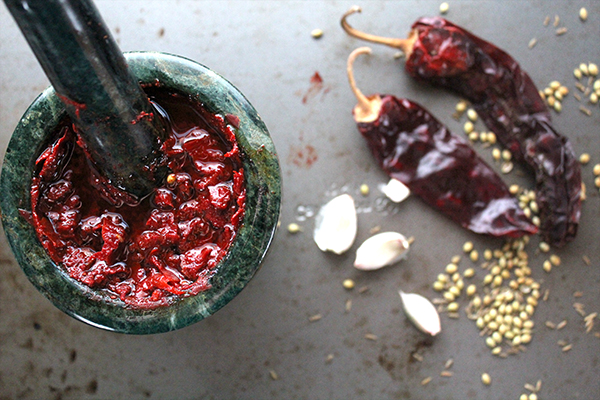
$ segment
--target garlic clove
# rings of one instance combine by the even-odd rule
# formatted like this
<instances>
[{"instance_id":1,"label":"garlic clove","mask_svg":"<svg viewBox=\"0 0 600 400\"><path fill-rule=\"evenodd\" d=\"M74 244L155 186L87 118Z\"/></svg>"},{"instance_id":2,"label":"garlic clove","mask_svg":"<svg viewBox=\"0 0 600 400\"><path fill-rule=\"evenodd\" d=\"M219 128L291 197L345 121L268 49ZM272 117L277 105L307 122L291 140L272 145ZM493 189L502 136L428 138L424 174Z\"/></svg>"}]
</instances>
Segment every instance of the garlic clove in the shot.
<instances>
[{"instance_id":1,"label":"garlic clove","mask_svg":"<svg viewBox=\"0 0 600 400\"><path fill-rule=\"evenodd\" d=\"M407 294L400 290L399 293L402 300L405 313L414 325L422 331L433 336L437 335L441 330L441 325L439 315L434 305L426 298L417 294Z\"/></svg>"},{"instance_id":2,"label":"garlic clove","mask_svg":"<svg viewBox=\"0 0 600 400\"><path fill-rule=\"evenodd\" d=\"M410 246L408 241L402 234L395 232L385 232L374 235L363 242L356 252L356 258L354 262L354 267L361 270L375 270L395 263L406 257Z\"/></svg>"},{"instance_id":3,"label":"garlic clove","mask_svg":"<svg viewBox=\"0 0 600 400\"><path fill-rule=\"evenodd\" d=\"M409 188L400 181L396 179L392 178L387 185L382 188L383 193L392 201L396 203L399 203L406 199L410 194Z\"/></svg>"},{"instance_id":4,"label":"garlic clove","mask_svg":"<svg viewBox=\"0 0 600 400\"><path fill-rule=\"evenodd\" d=\"M354 242L357 231L357 216L353 198L347 194L343 194L331 200L321 208L315 220L315 229L313 234L313 238L318 247L323 251L330 251L337 254L341 254L348 250Z\"/></svg>"}]
</instances>

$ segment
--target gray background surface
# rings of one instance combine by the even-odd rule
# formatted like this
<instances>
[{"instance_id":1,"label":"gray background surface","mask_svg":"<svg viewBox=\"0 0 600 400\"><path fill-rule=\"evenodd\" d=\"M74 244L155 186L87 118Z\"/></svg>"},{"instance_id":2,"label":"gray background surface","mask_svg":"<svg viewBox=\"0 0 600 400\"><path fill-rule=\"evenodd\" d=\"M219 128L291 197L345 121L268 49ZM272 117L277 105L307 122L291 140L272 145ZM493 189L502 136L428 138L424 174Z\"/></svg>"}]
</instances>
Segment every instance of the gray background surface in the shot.
<instances>
[{"instance_id":1,"label":"gray background surface","mask_svg":"<svg viewBox=\"0 0 600 400\"><path fill-rule=\"evenodd\" d=\"M480 250L501 246L502 241L477 236L460 228L413 197L394 207L385 202L377 187L387 180L375 165L350 116L354 101L344 73L347 54L365 43L346 36L339 26L339 18L354 2L338 1L97 1L97 6L123 50L153 50L178 54L199 61L225 76L247 96L265 120L279 153L284 181L282 226L260 271L240 295L214 316L179 331L151 336L125 336L95 329L64 315L32 287L16 264L3 235L0 241L0 399L61 399L272 398L332 399L353 398L392 399L518 399L524 384L543 380L539 399L597 399L600 393L600 338L585 333L582 319L572 308L576 300L586 305L586 312L600 311L600 199L593 187L591 165L600 162L600 108L596 106L590 118L581 113L572 94L564 101L564 111L555 117L555 126L572 140L576 153L588 152L593 160L582 172L588 191L577 240L557 252L563 263L548 275L540 269L544 257L536 253L537 237L528 248L534 276L551 295L536 311L534 339L525 352L502 360L491 355L474 324L463 315L455 321L442 314L442 333L431 342L410 324L403 313L397 290L435 296L430 284L468 239ZM461 1L450 1L448 18L506 50L517 59L540 88L556 78L575 91L572 70L581 62L600 62L600 2L594 1ZM0 155L2 159L13 129L31 101L49 84L4 5L0 5ZM458 134L462 125L450 117L458 97L414 82L403 71L403 60L393 59L394 50L374 45L373 56L356 61L356 79L365 93L385 92L419 101ZM359 233L354 247L342 257L321 253L312 241L313 217L304 220L305 210L315 210L334 195L345 191L355 196L359 209ZM439 1L363 1L363 13L352 17L351 23L362 30L389 36L405 36L416 17L438 14ZM369 274L352 268L353 252L375 226L416 237L407 261ZM568 33L557 37L552 26L543 27L544 17L557 15ZM518 168L504 180L531 186L533 180ZM544 328L544 320L558 322L565 319L569 322L561 332ZM344 290L342 280L351 278L367 292ZM439 376L449 358L454 360L450 379ZM284 227L298 221L304 231L292 236ZM485 370L493 377L492 385L484 388L479 378ZM491 162L491 150L476 143L475 149ZM368 197L359 196L358 187L365 182L372 190ZM579 7L588 7L588 22L578 21ZM572 350L563 354L557 340L573 343ZM321 87L310 82L316 71L324 79ZM310 34L317 27L325 34L317 41ZM421 363L410 357L415 350L424 357ZM419 384L427 375L434 378L426 387ZM538 45L528 50L529 40L535 37ZM378 340L365 340L365 334L375 334ZM592 259L588 267L582 260L582 254ZM320 321L308 321L315 314L322 314ZM573 298L575 290L584 292L580 299ZM351 311L345 310L347 300L353 301Z\"/></svg>"}]
</instances>

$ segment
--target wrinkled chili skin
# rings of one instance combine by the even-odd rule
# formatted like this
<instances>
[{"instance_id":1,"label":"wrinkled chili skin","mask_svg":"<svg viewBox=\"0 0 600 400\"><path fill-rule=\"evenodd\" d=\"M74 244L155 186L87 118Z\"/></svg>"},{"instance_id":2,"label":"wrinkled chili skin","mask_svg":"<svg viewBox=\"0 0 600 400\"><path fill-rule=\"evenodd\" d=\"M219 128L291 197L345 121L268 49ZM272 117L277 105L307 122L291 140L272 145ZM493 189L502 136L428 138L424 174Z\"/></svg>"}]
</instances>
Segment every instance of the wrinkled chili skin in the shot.
<instances>
[{"instance_id":1,"label":"wrinkled chili skin","mask_svg":"<svg viewBox=\"0 0 600 400\"><path fill-rule=\"evenodd\" d=\"M69 120L63 122L55 140L37 159L31 187L31 220L40 241L52 260L67 272L70 277L93 289L106 292L114 299L120 298L128 307L150 309L171 304L181 298L195 295L211 287L210 279L217 271L219 261L226 255L244 216L246 194L241 156L235 137L235 130L222 116L213 114L186 96L168 92L158 87L146 87L146 92L165 110L170 134L163 147L171 173L163 185L156 188L152 194L135 205L114 201L112 193L106 191L106 183L100 179L77 139L77 134Z\"/></svg>"},{"instance_id":2,"label":"wrinkled chili skin","mask_svg":"<svg viewBox=\"0 0 600 400\"><path fill-rule=\"evenodd\" d=\"M524 161L533 169L536 178L537 200L540 210L541 225L540 230L543 239L553 245L561 246L572 240L576 234L581 211L581 173L580 166L569 141L552 127L550 114L531 78L510 55L467 31L439 17L420 19L413 25L417 38L406 64L407 72L415 78L450 89L470 101L482 120L496 135L499 141L510 150L517 161Z\"/></svg>"},{"instance_id":3,"label":"wrinkled chili skin","mask_svg":"<svg viewBox=\"0 0 600 400\"><path fill-rule=\"evenodd\" d=\"M398 179L429 205L439 210L464 227L477 233L501 237L517 237L538 232L537 228L525 215L503 181L473 150L468 142L452 133L423 107L406 99L400 99L388 95L382 97L382 105L377 119L372 122L360 122L356 125L367 142L379 165L390 177Z\"/></svg>"}]
</instances>

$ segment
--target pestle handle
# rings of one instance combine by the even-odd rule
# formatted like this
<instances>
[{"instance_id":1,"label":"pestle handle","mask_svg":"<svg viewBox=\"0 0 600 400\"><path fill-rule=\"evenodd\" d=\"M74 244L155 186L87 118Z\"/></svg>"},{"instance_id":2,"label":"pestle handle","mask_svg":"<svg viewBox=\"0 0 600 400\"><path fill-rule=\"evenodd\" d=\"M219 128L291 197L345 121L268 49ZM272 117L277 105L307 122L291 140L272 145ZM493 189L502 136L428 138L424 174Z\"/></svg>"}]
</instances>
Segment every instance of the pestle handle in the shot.
<instances>
[{"instance_id":1,"label":"pestle handle","mask_svg":"<svg viewBox=\"0 0 600 400\"><path fill-rule=\"evenodd\" d=\"M143 198L162 182L167 172L160 147L166 135L162 117L156 112L134 76L130 72L124 57L91 0L4 0L55 90L65 105L88 155L100 175L108 180L109 184L134 196L132 203Z\"/></svg>"}]
</instances>

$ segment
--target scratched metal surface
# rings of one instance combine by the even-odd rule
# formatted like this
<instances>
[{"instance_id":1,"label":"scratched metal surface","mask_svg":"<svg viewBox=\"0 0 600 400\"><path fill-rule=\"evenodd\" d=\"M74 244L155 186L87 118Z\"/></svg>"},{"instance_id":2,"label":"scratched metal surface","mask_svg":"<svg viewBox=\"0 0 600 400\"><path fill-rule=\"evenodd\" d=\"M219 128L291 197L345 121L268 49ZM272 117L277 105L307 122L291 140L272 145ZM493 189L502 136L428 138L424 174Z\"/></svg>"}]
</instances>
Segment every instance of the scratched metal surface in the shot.
<instances>
[{"instance_id":1,"label":"scratched metal surface","mask_svg":"<svg viewBox=\"0 0 600 400\"><path fill-rule=\"evenodd\" d=\"M578 239L558 252L563 262L548 275L540 268L544 258L535 252L536 237L528 248L534 276L551 295L536 308L534 337L526 352L502 360L491 355L474 324L463 315L455 321L442 314L443 333L431 341L413 327L402 312L398 289L434 297L430 284L467 239L481 249L502 245L500 241L480 237L460 229L413 197L394 207L383 207L377 186L385 181L355 129L350 113L355 102L346 84L345 61L350 51L363 43L346 36L339 27L338 18L354 3L345 1L229 1L97 1L99 9L124 50L155 50L179 54L201 62L230 79L258 109L272 134L280 156L284 181L282 226L298 221L304 231L293 236L281 228L259 274L238 297L215 315L195 325L170 333L143 337L114 334L90 327L61 313L33 288L16 264L3 236L0 243L0 399L237 398L518 399L524 384L543 380L539 399L596 399L600 391L600 338L585 330L582 317L571 306L578 300L588 313L600 310L600 199L593 187L591 164L583 168L583 178L588 188ZM453 1L447 17L510 52L541 88L556 78L575 91L572 70L581 62L600 62L600 3L593 1ZM2 158L16 121L48 82L3 4L0 8L0 154ZM374 46L373 56L356 61L357 82L366 93L386 92L420 101L457 133L461 125L450 117L457 97L410 81L391 49ZM321 253L311 239L314 218L301 218L341 191L354 194L360 207L358 241L347 255L337 256ZM399 265L368 274L352 269L353 251L375 225L416 237L409 258ZM362 30L391 36L404 36L417 16L438 14L439 1L363 2L364 14L353 16L351 22ZM571 139L576 153L589 152L593 164L600 162L600 107L595 106L591 118L580 113L574 96L569 94L554 124ZM544 17L557 15L568 33L556 37L554 26L544 27ZM504 177L508 183L532 184L531 178L514 172ZM369 287L365 293L344 290L342 280L352 278L359 287ZM561 332L544 328L544 320L558 322L565 319L569 322ZM439 376L447 360L453 358L452 377ZM357 187L365 182L373 189L368 197L360 197ZM479 378L484 370L492 376L492 385L484 387ZM583 24L577 15L582 4L588 9L589 19ZM484 158L491 161L491 150L475 145ZM561 352L560 339L574 345L568 353ZM318 41L309 34L315 27L325 31ZM310 83L316 71L324 79L321 86ZM423 356L421 363L410 356L414 351ZM430 375L433 381L423 387L420 382ZM534 36L538 42L532 50L527 45ZM584 254L592 261L588 267L581 259ZM308 321L315 314L323 315L317 322ZM366 333L376 335L377 340L365 340ZM584 292L582 298L573 298L574 291Z\"/></svg>"}]
</instances>

